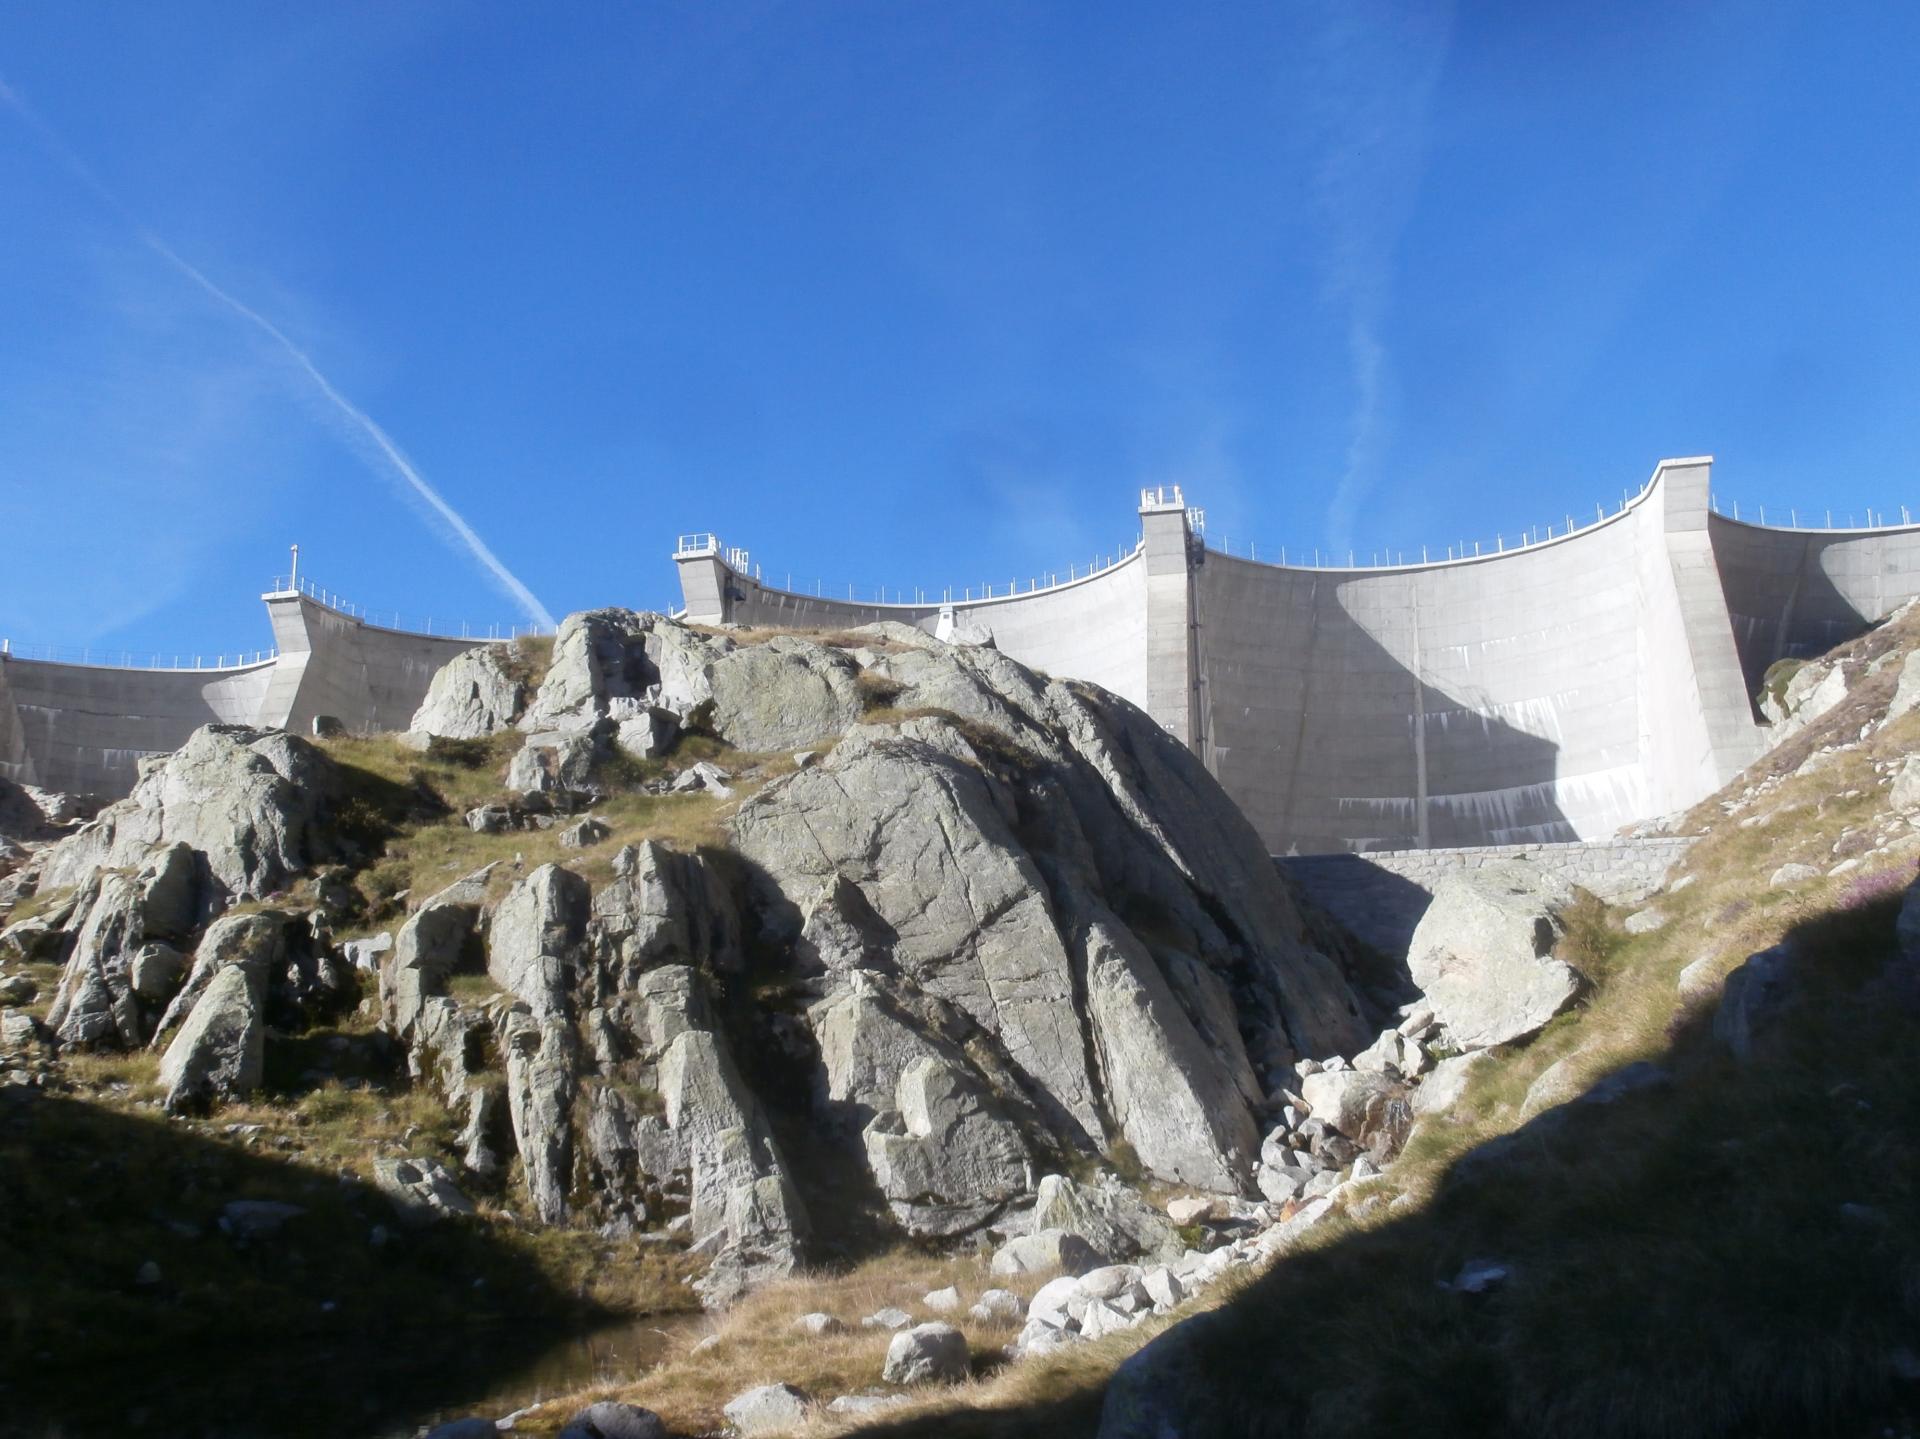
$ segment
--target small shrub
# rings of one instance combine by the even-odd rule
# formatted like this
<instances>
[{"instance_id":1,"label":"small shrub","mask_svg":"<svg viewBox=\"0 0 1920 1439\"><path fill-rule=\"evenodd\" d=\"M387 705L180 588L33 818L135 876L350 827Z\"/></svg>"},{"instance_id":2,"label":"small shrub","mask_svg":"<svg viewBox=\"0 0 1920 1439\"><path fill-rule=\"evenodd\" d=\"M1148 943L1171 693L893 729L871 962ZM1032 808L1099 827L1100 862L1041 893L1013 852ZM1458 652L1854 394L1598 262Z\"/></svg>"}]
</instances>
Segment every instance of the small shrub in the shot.
<instances>
[{"instance_id":1,"label":"small shrub","mask_svg":"<svg viewBox=\"0 0 1920 1439\"><path fill-rule=\"evenodd\" d=\"M1772 701L1775 708L1784 710L1786 689L1791 680L1807 663L1802 659L1785 658L1776 661L1767 668L1762 677L1761 693L1763 697Z\"/></svg>"},{"instance_id":2,"label":"small shrub","mask_svg":"<svg viewBox=\"0 0 1920 1439\"><path fill-rule=\"evenodd\" d=\"M1886 899L1905 890L1916 879L1913 866L1903 866L1853 877L1838 897L1837 908L1844 910L1856 910Z\"/></svg>"},{"instance_id":3,"label":"small shrub","mask_svg":"<svg viewBox=\"0 0 1920 1439\"><path fill-rule=\"evenodd\" d=\"M856 682L865 710L869 712L891 708L906 688L897 681L870 671L862 671L857 677Z\"/></svg>"}]
</instances>

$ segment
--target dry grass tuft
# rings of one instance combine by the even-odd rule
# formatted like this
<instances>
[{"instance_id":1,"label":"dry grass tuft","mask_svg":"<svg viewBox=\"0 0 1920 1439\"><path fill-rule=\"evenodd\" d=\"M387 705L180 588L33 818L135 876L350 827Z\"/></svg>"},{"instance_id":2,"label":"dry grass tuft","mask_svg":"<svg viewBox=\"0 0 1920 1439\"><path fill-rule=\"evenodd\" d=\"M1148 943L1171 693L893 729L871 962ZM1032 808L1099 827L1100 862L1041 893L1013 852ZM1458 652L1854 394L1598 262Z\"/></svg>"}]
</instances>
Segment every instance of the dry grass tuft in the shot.
<instances>
[{"instance_id":1,"label":"dry grass tuft","mask_svg":"<svg viewBox=\"0 0 1920 1439\"><path fill-rule=\"evenodd\" d=\"M815 1271L766 1287L680 1334L680 1349L636 1382L598 1388L555 1401L525 1423L533 1433L560 1424L580 1405L601 1398L616 1398L655 1410L675 1433L709 1433L723 1425L722 1406L736 1394L761 1384L785 1382L804 1390L820 1405L842 1394L907 1392L882 1384L880 1377L892 1331L861 1328L861 1319L885 1307L897 1307L913 1315L916 1323L937 1319L954 1324L966 1334L981 1374L1014 1373L998 1356L1020 1327L1017 1323L979 1321L965 1312L987 1288L1008 1288L1028 1300L1046 1276L995 1276L978 1258L941 1258L904 1248L841 1271ZM979 1388L969 1385L945 1390L913 1391L914 1406L889 1410L887 1419L950 1408L962 1395L974 1403ZM844 1334L815 1337L793 1327L798 1317L816 1311L830 1314L848 1326ZM959 1288L964 1303L959 1313L935 1314L923 1305L924 1294L951 1285ZM856 1425L819 1415L804 1432L811 1434L850 1432Z\"/></svg>"}]
</instances>

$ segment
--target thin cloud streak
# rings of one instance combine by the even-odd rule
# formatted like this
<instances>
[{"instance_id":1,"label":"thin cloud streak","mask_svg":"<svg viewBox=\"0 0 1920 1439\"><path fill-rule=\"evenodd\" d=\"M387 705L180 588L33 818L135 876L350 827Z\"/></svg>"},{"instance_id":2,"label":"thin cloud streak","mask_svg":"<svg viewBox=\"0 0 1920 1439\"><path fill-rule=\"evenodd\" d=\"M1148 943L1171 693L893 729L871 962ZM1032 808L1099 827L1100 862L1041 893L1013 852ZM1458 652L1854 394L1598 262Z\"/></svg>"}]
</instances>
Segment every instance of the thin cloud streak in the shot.
<instances>
[{"instance_id":1,"label":"thin cloud streak","mask_svg":"<svg viewBox=\"0 0 1920 1439\"><path fill-rule=\"evenodd\" d=\"M13 109L98 200L123 219L146 246L204 292L266 335L309 379L360 440L370 441L376 453L445 523L501 589L517 603L532 621L552 629L556 620L528 587L505 565L464 518L419 471L382 427L338 390L305 352L267 318L216 284L147 227L112 193L78 154L32 109L17 91L0 78L0 99Z\"/></svg>"},{"instance_id":2,"label":"thin cloud streak","mask_svg":"<svg viewBox=\"0 0 1920 1439\"><path fill-rule=\"evenodd\" d=\"M1317 156L1313 202L1327 241L1326 282L1329 298L1345 310L1347 349L1355 396L1348 447L1325 517L1328 537L1335 550L1350 548L1359 508L1379 479L1379 465L1390 447L1393 412L1392 366L1386 335L1394 273L1394 251L1413 205L1427 141L1427 117L1443 66L1452 27L1451 7L1373 0L1362 5L1326 7L1310 44L1317 87L1311 122Z\"/></svg>"}]
</instances>

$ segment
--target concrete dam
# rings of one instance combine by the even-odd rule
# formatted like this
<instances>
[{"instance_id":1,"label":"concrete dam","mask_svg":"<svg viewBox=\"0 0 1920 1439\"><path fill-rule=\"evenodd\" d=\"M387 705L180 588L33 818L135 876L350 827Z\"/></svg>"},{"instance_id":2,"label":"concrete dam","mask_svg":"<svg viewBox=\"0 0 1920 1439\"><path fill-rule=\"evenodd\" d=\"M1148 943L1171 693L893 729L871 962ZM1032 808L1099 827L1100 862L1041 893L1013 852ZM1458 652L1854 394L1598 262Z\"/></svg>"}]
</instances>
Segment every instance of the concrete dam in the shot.
<instances>
[{"instance_id":1,"label":"concrete dam","mask_svg":"<svg viewBox=\"0 0 1920 1439\"><path fill-rule=\"evenodd\" d=\"M1592 841L1696 803L1756 757L1767 743L1752 697L1774 659L1817 654L1877 622L1920 589L1920 526L1808 531L1744 523L1712 511L1709 458L1667 460L1618 512L1557 536L1474 556L1378 567L1299 567L1240 558L1211 547L1177 488L1142 493L1137 545L1103 569L1044 586L901 603L843 601L766 585L746 555L707 535L683 537L675 554L688 622L838 628L891 619L946 637L982 640L1050 675L1096 682L1135 702L1200 755L1277 853L1307 854ZM198 725L214 720L304 728L323 713L359 730L404 728L439 665L482 639L424 635L373 626L303 590L264 595L278 651L270 660L214 670L119 669L0 656L0 775L49 788L113 796L132 787L140 757L172 750Z\"/></svg>"}]
</instances>

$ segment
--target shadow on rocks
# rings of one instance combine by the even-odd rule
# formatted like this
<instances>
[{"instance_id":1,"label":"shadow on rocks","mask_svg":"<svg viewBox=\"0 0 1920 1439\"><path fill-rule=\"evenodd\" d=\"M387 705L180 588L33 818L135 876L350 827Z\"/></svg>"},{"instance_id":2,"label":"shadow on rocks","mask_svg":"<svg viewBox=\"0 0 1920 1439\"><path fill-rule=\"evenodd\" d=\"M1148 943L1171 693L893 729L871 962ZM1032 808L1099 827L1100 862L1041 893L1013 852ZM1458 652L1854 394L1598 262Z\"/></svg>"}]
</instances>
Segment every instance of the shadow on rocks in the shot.
<instances>
[{"instance_id":1,"label":"shadow on rocks","mask_svg":"<svg viewBox=\"0 0 1920 1439\"><path fill-rule=\"evenodd\" d=\"M1604 1076L1585 1092L1454 1161L1427 1206L1370 1229L1332 1229L1318 1248L1294 1254L1216 1311L1174 1326L1100 1384L1069 1365L1054 1372L1060 1394L1018 1405L882 1426L866 1432L895 1439L999 1439L1017 1434L1112 1439L1344 1439L1395 1433L1492 1437L1911 1435L1920 1410L1920 1079L1911 1057L1920 1019L1920 957L1902 957L1896 940L1899 893L1806 920L1725 994L1742 1013L1730 1024L1718 995L1676 1013L1663 1055Z\"/></svg>"}]
</instances>

